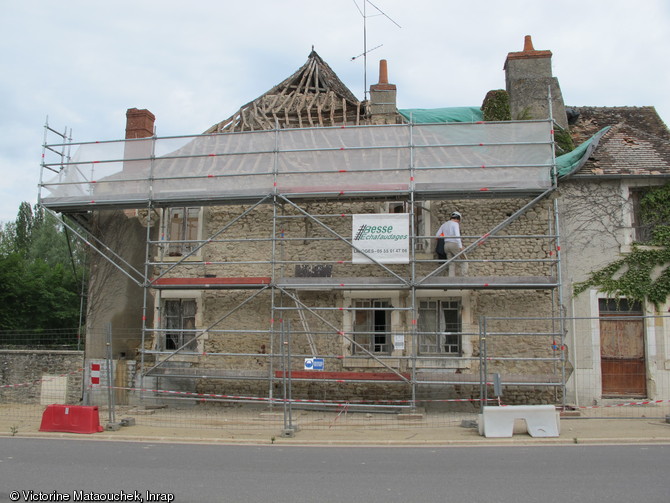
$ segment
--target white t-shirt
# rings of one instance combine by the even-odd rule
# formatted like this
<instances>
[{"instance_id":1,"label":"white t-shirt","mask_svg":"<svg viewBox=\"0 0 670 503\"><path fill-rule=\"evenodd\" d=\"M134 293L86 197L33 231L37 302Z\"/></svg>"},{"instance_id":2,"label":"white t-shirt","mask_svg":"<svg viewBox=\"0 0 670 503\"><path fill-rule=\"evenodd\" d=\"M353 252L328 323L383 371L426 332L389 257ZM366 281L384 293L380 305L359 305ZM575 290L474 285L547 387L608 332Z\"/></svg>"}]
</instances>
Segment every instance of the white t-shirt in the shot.
<instances>
[{"instance_id":1,"label":"white t-shirt","mask_svg":"<svg viewBox=\"0 0 670 503\"><path fill-rule=\"evenodd\" d=\"M459 247L462 247L462 242L460 238L460 228L459 223L453 220L450 220L443 223L438 230L436 236L445 238L445 242L453 242L457 243Z\"/></svg>"}]
</instances>

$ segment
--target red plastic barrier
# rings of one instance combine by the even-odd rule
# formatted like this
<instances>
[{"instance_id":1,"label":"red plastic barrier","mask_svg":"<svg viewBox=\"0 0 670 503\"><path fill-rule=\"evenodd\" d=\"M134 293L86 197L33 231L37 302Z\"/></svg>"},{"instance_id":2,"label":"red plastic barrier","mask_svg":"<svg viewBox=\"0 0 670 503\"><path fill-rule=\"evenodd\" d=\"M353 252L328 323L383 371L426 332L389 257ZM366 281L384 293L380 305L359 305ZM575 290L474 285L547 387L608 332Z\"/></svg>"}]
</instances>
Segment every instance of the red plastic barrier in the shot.
<instances>
[{"instance_id":1,"label":"red plastic barrier","mask_svg":"<svg viewBox=\"0 0 670 503\"><path fill-rule=\"evenodd\" d=\"M47 406L43 414L41 424L39 431L50 432L93 433L102 432L104 428L100 425L99 418L98 406L85 406L53 404Z\"/></svg>"}]
</instances>

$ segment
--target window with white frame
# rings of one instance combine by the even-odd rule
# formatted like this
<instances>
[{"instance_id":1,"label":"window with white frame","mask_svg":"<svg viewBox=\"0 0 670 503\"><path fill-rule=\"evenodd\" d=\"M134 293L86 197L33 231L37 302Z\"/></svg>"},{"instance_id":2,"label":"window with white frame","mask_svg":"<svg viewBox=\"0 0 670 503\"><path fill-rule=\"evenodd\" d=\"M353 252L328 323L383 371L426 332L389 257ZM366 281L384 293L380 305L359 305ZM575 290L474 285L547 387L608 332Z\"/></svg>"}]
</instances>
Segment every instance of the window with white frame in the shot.
<instances>
[{"instance_id":1,"label":"window with white frame","mask_svg":"<svg viewBox=\"0 0 670 503\"><path fill-rule=\"evenodd\" d=\"M196 248L198 236L200 211L200 207L171 207L166 210L165 215L166 219L165 226L165 237L168 242L167 253L170 256L181 256L189 253Z\"/></svg>"},{"instance_id":2,"label":"window with white frame","mask_svg":"<svg viewBox=\"0 0 670 503\"><path fill-rule=\"evenodd\" d=\"M176 350L181 348L183 351L192 352L197 351L196 326L195 319L197 307L196 309L196 299L167 299L163 301L162 309L163 309L162 317L164 333L163 346L163 350Z\"/></svg>"},{"instance_id":3,"label":"window with white frame","mask_svg":"<svg viewBox=\"0 0 670 503\"><path fill-rule=\"evenodd\" d=\"M441 300L424 300L419 303L418 333L419 347L419 352L423 354L437 354L462 355L462 333L461 300L454 298Z\"/></svg>"},{"instance_id":4,"label":"window with white frame","mask_svg":"<svg viewBox=\"0 0 670 503\"><path fill-rule=\"evenodd\" d=\"M390 354L392 349L391 320L392 306L389 300L360 299L353 302L353 338L356 343L353 348L353 354L367 354L361 349L363 348L370 353L377 354Z\"/></svg>"}]
</instances>

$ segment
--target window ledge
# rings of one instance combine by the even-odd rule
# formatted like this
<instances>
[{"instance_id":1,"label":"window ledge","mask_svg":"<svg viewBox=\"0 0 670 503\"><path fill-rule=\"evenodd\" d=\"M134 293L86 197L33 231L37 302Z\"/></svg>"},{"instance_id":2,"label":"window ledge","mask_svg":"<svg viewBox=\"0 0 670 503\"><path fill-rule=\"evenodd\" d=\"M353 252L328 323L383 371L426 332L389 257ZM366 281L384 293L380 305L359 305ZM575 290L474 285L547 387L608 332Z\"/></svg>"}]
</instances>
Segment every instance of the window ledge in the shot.
<instances>
[{"instance_id":1,"label":"window ledge","mask_svg":"<svg viewBox=\"0 0 670 503\"><path fill-rule=\"evenodd\" d=\"M470 360L464 357L448 355L435 356L429 355L422 355L421 359L418 359L416 364L418 369L431 369L453 371L463 369L468 369L471 367Z\"/></svg>"},{"instance_id":2,"label":"window ledge","mask_svg":"<svg viewBox=\"0 0 670 503\"><path fill-rule=\"evenodd\" d=\"M201 355L198 353L194 353L186 354L182 353L172 356L171 357L172 353L165 352L161 352L156 354L156 362L162 362L168 359L169 356L168 361L175 362L198 363Z\"/></svg>"},{"instance_id":3,"label":"window ledge","mask_svg":"<svg viewBox=\"0 0 670 503\"><path fill-rule=\"evenodd\" d=\"M389 366L393 368L399 368L400 364L400 360L387 355L379 355L379 358L383 360L386 365L384 365L379 361L371 357L344 357L342 364L344 368L378 368L383 369Z\"/></svg>"},{"instance_id":4,"label":"window ledge","mask_svg":"<svg viewBox=\"0 0 670 503\"><path fill-rule=\"evenodd\" d=\"M661 246L650 245L642 243L634 243L632 244L623 245L619 248L621 253L628 253L632 252L634 244L639 250L662 250L665 248Z\"/></svg>"}]
</instances>

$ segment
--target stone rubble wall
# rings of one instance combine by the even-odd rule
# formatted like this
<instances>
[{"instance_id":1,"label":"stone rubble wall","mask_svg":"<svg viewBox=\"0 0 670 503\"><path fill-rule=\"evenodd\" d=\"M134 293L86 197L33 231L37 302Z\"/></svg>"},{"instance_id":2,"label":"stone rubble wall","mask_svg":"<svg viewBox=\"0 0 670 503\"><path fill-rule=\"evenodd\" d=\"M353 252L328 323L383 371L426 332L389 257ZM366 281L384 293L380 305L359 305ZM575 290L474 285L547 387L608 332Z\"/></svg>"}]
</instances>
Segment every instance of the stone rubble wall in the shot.
<instances>
[{"instance_id":1,"label":"stone rubble wall","mask_svg":"<svg viewBox=\"0 0 670 503\"><path fill-rule=\"evenodd\" d=\"M0 402L31 403L42 403L42 393L64 394L66 404L79 404L82 397L83 369L84 357L83 351L31 350L0 350L0 396ZM60 390L52 389L55 384L59 387L64 384L66 389ZM63 376L60 380L56 376Z\"/></svg>"},{"instance_id":2,"label":"stone rubble wall","mask_svg":"<svg viewBox=\"0 0 670 503\"><path fill-rule=\"evenodd\" d=\"M351 265L351 248L318 223L287 204L277 210L275 256L282 264L271 264L274 207L265 204L256 208L206 245L197 257L205 263L180 266L168 274L177 277L273 277L288 277L300 275L295 266L323 266L321 270L333 277L388 277L389 273L375 265ZM207 370L250 371L265 377L281 366L279 333L281 321L291 332L292 369L302 370L304 357L312 354L303 323L295 310L278 310L273 321L271 307L295 307L295 300L288 295L276 293L274 299L268 290L247 301L257 290L203 290L200 305L200 329L210 328L202 338L202 354L185 357L188 366L202 369L206 377ZM546 276L555 274L545 262L495 262L502 259L554 259L553 244L546 238L527 237L506 239L492 237L467 255L471 261L468 276ZM351 362L337 356L351 354L351 346L338 331L342 330L344 298L341 290L325 291L298 291L299 300L317 311L319 316L306 312L307 326L320 356L334 356L327 359L328 371L351 371ZM453 210L463 213L461 231L466 246L514 213L528 201L521 199L469 199L430 202L431 225L424 233L432 235ZM480 316L523 317L552 317L552 297L548 290L473 290L460 292L471 300L471 317L462 321L476 332ZM366 383L338 386L321 382L295 382L294 392L307 398L328 396L332 399L381 396L407 398L406 385ZM351 213L382 213L383 202L299 203L304 210L326 224L344 239L351 239ZM550 337L521 336L489 338L488 352L499 356L544 357L552 355ZM552 201L544 200L501 231L499 236L536 236L550 234ZM201 378L193 388L196 392L267 396L269 392L267 381L216 379ZM247 206L205 207L203 237L211 236L245 211ZM509 361L492 365L493 371L536 374L554 371L553 364L541 362ZM496 330L524 333L551 329L545 321L516 320L507 322ZM439 265L432 253L417 255L416 276L427 274ZM412 333L411 313L401 313L399 332ZM388 265L400 276L410 277L410 265ZM469 336L474 358L479 355L478 336ZM473 360L466 371L478 377L479 361ZM411 306L411 300L402 292L400 307ZM411 337L406 340L404 355L411 355ZM217 330L234 330L234 333L217 333ZM274 340L271 335L273 325L276 330ZM385 370L374 365L372 371ZM336 310L318 310L325 307Z\"/></svg>"}]
</instances>

